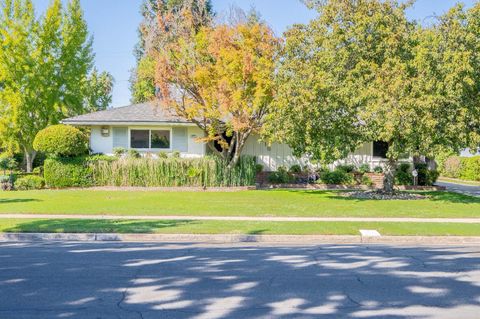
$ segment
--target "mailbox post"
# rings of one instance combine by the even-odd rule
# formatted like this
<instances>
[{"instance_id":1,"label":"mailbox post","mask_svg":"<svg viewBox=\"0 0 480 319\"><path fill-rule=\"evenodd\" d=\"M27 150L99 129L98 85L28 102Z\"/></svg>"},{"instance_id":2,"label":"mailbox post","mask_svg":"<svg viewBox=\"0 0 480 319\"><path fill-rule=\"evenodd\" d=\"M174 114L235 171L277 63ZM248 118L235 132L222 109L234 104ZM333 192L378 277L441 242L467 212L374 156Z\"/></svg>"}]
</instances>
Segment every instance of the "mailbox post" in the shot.
<instances>
[{"instance_id":1,"label":"mailbox post","mask_svg":"<svg viewBox=\"0 0 480 319\"><path fill-rule=\"evenodd\" d=\"M412 171L413 181L414 186L417 186L418 184L418 171L415 169Z\"/></svg>"}]
</instances>

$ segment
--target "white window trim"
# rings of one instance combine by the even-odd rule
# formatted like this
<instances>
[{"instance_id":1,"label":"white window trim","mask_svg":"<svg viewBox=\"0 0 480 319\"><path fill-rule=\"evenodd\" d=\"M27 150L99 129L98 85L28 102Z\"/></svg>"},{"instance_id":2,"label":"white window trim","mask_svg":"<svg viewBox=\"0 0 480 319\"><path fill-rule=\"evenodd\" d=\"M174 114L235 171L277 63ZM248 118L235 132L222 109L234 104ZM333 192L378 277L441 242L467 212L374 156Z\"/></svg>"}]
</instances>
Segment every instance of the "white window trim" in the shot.
<instances>
[{"instance_id":1,"label":"white window trim","mask_svg":"<svg viewBox=\"0 0 480 319\"><path fill-rule=\"evenodd\" d=\"M128 143L129 149L133 149L138 151L145 152L157 151L157 152L161 151L165 151L170 152L174 149L172 148L173 140L173 131L171 127L129 127L128 130ZM131 131L134 130L149 131L149 146L151 146L151 131L169 131L170 139L170 147L168 148L133 148L131 145Z\"/></svg>"}]
</instances>

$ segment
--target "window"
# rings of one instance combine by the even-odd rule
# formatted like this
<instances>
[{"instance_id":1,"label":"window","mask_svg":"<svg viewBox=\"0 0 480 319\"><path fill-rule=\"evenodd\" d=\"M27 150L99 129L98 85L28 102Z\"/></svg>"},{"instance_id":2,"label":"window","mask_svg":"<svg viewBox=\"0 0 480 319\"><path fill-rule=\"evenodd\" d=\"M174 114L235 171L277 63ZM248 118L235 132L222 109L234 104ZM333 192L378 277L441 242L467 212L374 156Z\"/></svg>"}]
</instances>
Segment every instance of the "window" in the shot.
<instances>
[{"instance_id":1,"label":"window","mask_svg":"<svg viewBox=\"0 0 480 319\"><path fill-rule=\"evenodd\" d=\"M145 149L149 148L149 130L131 130L131 147L134 148L145 148Z\"/></svg>"},{"instance_id":2,"label":"window","mask_svg":"<svg viewBox=\"0 0 480 319\"><path fill-rule=\"evenodd\" d=\"M130 144L131 148L146 149L170 149L170 130L130 130Z\"/></svg>"},{"instance_id":3,"label":"window","mask_svg":"<svg viewBox=\"0 0 480 319\"><path fill-rule=\"evenodd\" d=\"M151 148L162 148L166 149L170 148L170 131L164 130L157 130L153 131L152 129L151 134Z\"/></svg>"},{"instance_id":4,"label":"window","mask_svg":"<svg viewBox=\"0 0 480 319\"><path fill-rule=\"evenodd\" d=\"M373 155L374 157L387 158L388 147L388 143L381 141L377 141L373 142Z\"/></svg>"}]
</instances>

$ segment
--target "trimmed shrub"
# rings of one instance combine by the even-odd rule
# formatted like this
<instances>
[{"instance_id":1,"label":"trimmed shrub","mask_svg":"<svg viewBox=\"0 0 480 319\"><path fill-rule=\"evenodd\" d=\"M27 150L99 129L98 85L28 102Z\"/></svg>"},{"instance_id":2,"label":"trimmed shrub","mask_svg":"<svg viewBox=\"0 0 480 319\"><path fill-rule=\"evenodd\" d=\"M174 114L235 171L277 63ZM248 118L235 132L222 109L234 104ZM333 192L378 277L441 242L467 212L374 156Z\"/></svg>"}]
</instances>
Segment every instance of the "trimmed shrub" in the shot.
<instances>
[{"instance_id":1,"label":"trimmed shrub","mask_svg":"<svg viewBox=\"0 0 480 319\"><path fill-rule=\"evenodd\" d=\"M418 175L418 185L423 186L430 186L434 185L440 175L439 171L429 169L429 168L428 164L424 163L419 163L415 164L415 166L416 171L417 169Z\"/></svg>"},{"instance_id":2,"label":"trimmed shrub","mask_svg":"<svg viewBox=\"0 0 480 319\"><path fill-rule=\"evenodd\" d=\"M355 165L339 165L334 169L337 171L343 171L347 173L351 173L355 171L356 168Z\"/></svg>"},{"instance_id":3,"label":"trimmed shrub","mask_svg":"<svg viewBox=\"0 0 480 319\"><path fill-rule=\"evenodd\" d=\"M33 145L35 150L43 152L49 155L57 156L70 157L86 154L88 151L88 141L86 136L78 129L74 127L66 125L53 125L39 132L35 137Z\"/></svg>"},{"instance_id":4,"label":"trimmed shrub","mask_svg":"<svg viewBox=\"0 0 480 319\"><path fill-rule=\"evenodd\" d=\"M282 166L281 166L277 168L277 171L271 173L268 177L268 181L273 184L286 184L291 183L294 181L294 177L287 171L286 167Z\"/></svg>"},{"instance_id":5,"label":"trimmed shrub","mask_svg":"<svg viewBox=\"0 0 480 319\"><path fill-rule=\"evenodd\" d=\"M101 154L95 154L84 158L88 162L104 161L111 162L116 161L118 158L114 156L112 156Z\"/></svg>"},{"instance_id":6,"label":"trimmed shrub","mask_svg":"<svg viewBox=\"0 0 480 319\"><path fill-rule=\"evenodd\" d=\"M44 166L44 177L47 185L52 188L84 187L93 186L92 170L86 157L76 157L74 158L51 158L46 160Z\"/></svg>"},{"instance_id":7,"label":"trimmed shrub","mask_svg":"<svg viewBox=\"0 0 480 319\"><path fill-rule=\"evenodd\" d=\"M27 176L21 177L16 180L14 185L16 190L32 190L43 189L45 186L45 181L43 177L33 175L29 175Z\"/></svg>"},{"instance_id":8,"label":"trimmed shrub","mask_svg":"<svg viewBox=\"0 0 480 319\"><path fill-rule=\"evenodd\" d=\"M376 166L373 170L374 173L380 174L384 172L383 168L380 166Z\"/></svg>"},{"instance_id":9,"label":"trimmed shrub","mask_svg":"<svg viewBox=\"0 0 480 319\"><path fill-rule=\"evenodd\" d=\"M347 172L346 172L342 169L337 169L334 171L323 172L320 176L320 181L325 184L334 185L339 185L346 184L348 185L353 184L353 175Z\"/></svg>"},{"instance_id":10,"label":"trimmed shrub","mask_svg":"<svg viewBox=\"0 0 480 319\"><path fill-rule=\"evenodd\" d=\"M289 170L290 173L301 173L302 171L302 169L300 165L296 164L294 165L292 165Z\"/></svg>"},{"instance_id":11,"label":"trimmed shrub","mask_svg":"<svg viewBox=\"0 0 480 319\"><path fill-rule=\"evenodd\" d=\"M460 178L466 180L476 181L480 181L480 156L475 156L473 157L467 157L461 158L461 163Z\"/></svg>"},{"instance_id":12,"label":"trimmed shrub","mask_svg":"<svg viewBox=\"0 0 480 319\"><path fill-rule=\"evenodd\" d=\"M371 169L370 171L370 165L365 163L365 164L360 165L358 168L358 172L363 173L361 174L370 173Z\"/></svg>"},{"instance_id":13,"label":"trimmed shrub","mask_svg":"<svg viewBox=\"0 0 480 319\"><path fill-rule=\"evenodd\" d=\"M398 166L396 171L395 174L395 183L398 185L413 185L412 166L407 163L403 163Z\"/></svg>"},{"instance_id":14,"label":"trimmed shrub","mask_svg":"<svg viewBox=\"0 0 480 319\"><path fill-rule=\"evenodd\" d=\"M264 170L264 166L261 164L257 164L256 163L255 168L257 174L262 172Z\"/></svg>"},{"instance_id":15,"label":"trimmed shrub","mask_svg":"<svg viewBox=\"0 0 480 319\"><path fill-rule=\"evenodd\" d=\"M375 184L373 183L372 179L369 176L363 175L361 180L361 184L364 185L371 187Z\"/></svg>"},{"instance_id":16,"label":"trimmed shrub","mask_svg":"<svg viewBox=\"0 0 480 319\"><path fill-rule=\"evenodd\" d=\"M445 160L441 169L442 174L446 177L455 178L460 178L462 173L462 158L458 156L453 156L451 157L450 157Z\"/></svg>"}]
</instances>

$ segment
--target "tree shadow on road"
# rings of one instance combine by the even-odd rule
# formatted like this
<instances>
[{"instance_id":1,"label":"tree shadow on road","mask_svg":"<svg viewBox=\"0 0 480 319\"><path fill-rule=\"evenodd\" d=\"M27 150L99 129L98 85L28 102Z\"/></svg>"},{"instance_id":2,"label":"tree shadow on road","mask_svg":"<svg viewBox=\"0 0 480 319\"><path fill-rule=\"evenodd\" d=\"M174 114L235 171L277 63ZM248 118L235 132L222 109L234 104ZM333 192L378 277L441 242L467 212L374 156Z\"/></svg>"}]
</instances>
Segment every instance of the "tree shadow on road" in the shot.
<instances>
[{"instance_id":1,"label":"tree shadow on road","mask_svg":"<svg viewBox=\"0 0 480 319\"><path fill-rule=\"evenodd\" d=\"M477 249L471 249L336 245L285 247L267 247L255 245L207 246L188 244L124 243L53 243L47 244L5 243L0 246L0 255L9 256L3 259L0 268L0 315L6 318L34 317L39 318L257 318L436 318L449 314L465 318L473 318L480 312L480 256Z\"/></svg>"}]
</instances>

